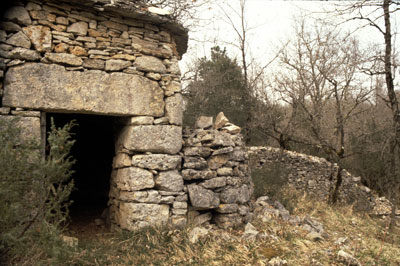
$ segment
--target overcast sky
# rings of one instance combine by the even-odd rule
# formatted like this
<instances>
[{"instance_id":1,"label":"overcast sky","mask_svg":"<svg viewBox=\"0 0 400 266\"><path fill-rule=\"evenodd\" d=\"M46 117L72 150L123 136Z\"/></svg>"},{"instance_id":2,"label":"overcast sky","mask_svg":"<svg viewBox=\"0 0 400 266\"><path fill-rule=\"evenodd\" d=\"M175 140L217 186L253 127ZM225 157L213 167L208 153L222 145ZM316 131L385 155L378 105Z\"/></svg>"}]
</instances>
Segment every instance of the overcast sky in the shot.
<instances>
[{"instance_id":1,"label":"overcast sky","mask_svg":"<svg viewBox=\"0 0 400 266\"><path fill-rule=\"evenodd\" d=\"M258 0L248 0L246 8L246 19L249 27L253 28L249 33L249 49L253 55L260 63L266 62L274 56L281 43L286 42L292 35L294 18L298 17L302 14L307 14L307 17L323 16L329 18L333 21L339 22L339 19L331 14L319 13L335 2L331 1L280 1ZM180 64L183 73L189 68L186 66L196 59L205 56L209 56L210 48L216 43L221 46L226 46L230 56L235 57L239 56L238 50L229 44L235 41L236 36L231 26L224 22L220 17L223 17L220 7L216 4L200 13L203 20L200 27L189 33L190 38L188 51L184 56ZM359 36L364 43L374 41L379 42L383 41L382 35L375 29L368 27L367 29L359 32ZM238 17L228 7L224 6L224 10L233 18L236 18L235 23L239 25ZM350 30L356 28L358 24L355 22L345 24L345 29ZM239 0L229 0L230 5L238 7ZM392 28L397 28L398 24L394 20Z\"/></svg>"}]
</instances>

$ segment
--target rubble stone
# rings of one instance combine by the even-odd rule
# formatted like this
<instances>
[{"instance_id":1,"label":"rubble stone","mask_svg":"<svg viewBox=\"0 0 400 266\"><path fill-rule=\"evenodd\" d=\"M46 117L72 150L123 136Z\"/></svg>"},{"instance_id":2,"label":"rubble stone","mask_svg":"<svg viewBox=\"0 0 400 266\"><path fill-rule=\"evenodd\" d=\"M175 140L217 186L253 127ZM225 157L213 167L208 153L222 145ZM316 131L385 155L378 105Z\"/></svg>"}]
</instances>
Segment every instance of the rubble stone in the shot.
<instances>
[{"instance_id":1,"label":"rubble stone","mask_svg":"<svg viewBox=\"0 0 400 266\"><path fill-rule=\"evenodd\" d=\"M35 48L38 52L47 52L51 51L52 47L52 35L49 27L45 26L37 25L32 25L34 26L29 26L22 29L25 34L30 40Z\"/></svg>"}]
</instances>

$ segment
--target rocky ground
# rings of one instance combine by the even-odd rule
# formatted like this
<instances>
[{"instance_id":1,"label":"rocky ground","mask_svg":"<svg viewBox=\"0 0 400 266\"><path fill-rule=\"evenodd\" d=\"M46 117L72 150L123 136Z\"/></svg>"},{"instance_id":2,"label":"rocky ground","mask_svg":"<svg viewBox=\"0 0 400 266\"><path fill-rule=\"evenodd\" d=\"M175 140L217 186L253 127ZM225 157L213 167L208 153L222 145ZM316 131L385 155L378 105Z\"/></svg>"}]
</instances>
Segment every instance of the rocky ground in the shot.
<instances>
[{"instance_id":1,"label":"rocky ground","mask_svg":"<svg viewBox=\"0 0 400 266\"><path fill-rule=\"evenodd\" d=\"M87 265L95 264L128 265L172 265L176 264L191 265L400 265L400 230L398 226L390 232L387 227L389 221L381 218L372 218L365 214L353 213L352 206L329 206L324 203L310 199L290 190L291 201L285 201L286 208L278 201L265 196L253 201L254 212L252 220L243 227L222 230L211 224L198 226L192 225L183 230L177 230L165 228L151 228L132 233L110 233L102 230L102 225L97 225L98 231L91 231L92 235L81 233L76 235L79 243L73 242L76 247L70 248L70 263L77 263ZM96 226L93 220L91 226Z\"/></svg>"}]
</instances>

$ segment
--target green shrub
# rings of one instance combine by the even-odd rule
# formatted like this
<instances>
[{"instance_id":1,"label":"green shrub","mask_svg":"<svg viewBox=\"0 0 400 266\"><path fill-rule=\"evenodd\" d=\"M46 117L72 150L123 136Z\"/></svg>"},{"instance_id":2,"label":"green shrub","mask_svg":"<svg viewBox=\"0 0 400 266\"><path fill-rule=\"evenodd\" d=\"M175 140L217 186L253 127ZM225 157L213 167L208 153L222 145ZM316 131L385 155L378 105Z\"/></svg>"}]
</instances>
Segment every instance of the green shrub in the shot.
<instances>
[{"instance_id":1,"label":"green shrub","mask_svg":"<svg viewBox=\"0 0 400 266\"><path fill-rule=\"evenodd\" d=\"M1 256L9 261L29 259L40 254L46 257L54 256L58 253L57 249L63 244L59 237L61 225L65 223L68 216L69 196L74 186L71 178L72 172L71 167L75 161L69 155L70 149L74 143L69 132L74 125L73 121L62 128L56 129L53 122L48 137L48 154L44 160L40 152L39 143L33 139L21 138L21 133L17 126L18 117L10 121L0 120L0 244Z\"/></svg>"},{"instance_id":2,"label":"green shrub","mask_svg":"<svg viewBox=\"0 0 400 266\"><path fill-rule=\"evenodd\" d=\"M277 200L285 206L291 213L296 206L297 199L299 196L301 194L288 186L288 171L283 163L277 162L265 164L262 168L256 168L252 167L251 173L254 186L254 197L269 196L272 200Z\"/></svg>"},{"instance_id":3,"label":"green shrub","mask_svg":"<svg viewBox=\"0 0 400 266\"><path fill-rule=\"evenodd\" d=\"M266 165L261 168L252 169L251 173L254 184L254 196L257 197L264 196L266 195L273 198L277 198L279 195L281 190L288 180L288 173L285 167L282 163L277 162L275 163L270 163Z\"/></svg>"}]
</instances>

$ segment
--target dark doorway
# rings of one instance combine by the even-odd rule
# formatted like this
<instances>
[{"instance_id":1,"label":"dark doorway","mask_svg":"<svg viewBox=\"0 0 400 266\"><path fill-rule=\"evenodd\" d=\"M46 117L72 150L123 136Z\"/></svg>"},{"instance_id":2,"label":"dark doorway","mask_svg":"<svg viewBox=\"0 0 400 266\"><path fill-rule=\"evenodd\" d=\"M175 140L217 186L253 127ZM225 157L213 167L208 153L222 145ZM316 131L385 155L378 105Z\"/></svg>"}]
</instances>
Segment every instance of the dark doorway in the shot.
<instances>
[{"instance_id":1,"label":"dark doorway","mask_svg":"<svg viewBox=\"0 0 400 266\"><path fill-rule=\"evenodd\" d=\"M72 149L71 154L76 161L73 169L75 172L73 176L75 185L75 189L72 193L70 198L73 202L70 209L71 226L77 228L90 226L94 224L96 219L101 219L101 214L107 207L108 197L112 167L112 162L114 155L114 143L116 128L115 117L93 115L46 113L46 120L47 132L50 130L51 120L53 117L56 127L61 127L72 120L75 120L77 125L72 129L73 137L76 141ZM80 234L81 232L75 232Z\"/></svg>"}]
</instances>

